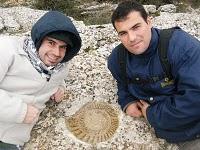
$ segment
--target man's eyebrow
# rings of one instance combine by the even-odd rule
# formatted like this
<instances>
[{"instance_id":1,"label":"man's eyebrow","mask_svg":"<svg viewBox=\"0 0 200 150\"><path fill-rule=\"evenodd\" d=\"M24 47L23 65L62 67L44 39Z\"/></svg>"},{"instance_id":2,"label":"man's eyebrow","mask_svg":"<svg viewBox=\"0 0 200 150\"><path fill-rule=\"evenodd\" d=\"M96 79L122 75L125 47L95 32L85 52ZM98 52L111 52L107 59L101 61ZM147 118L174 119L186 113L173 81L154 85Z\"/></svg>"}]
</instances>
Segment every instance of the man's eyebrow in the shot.
<instances>
[{"instance_id":1,"label":"man's eyebrow","mask_svg":"<svg viewBox=\"0 0 200 150\"><path fill-rule=\"evenodd\" d=\"M140 25L141 25L141 23L137 23L135 24L131 27L129 28L131 29L136 27ZM123 31L119 31L118 34L126 33L126 31L122 30Z\"/></svg>"},{"instance_id":2,"label":"man's eyebrow","mask_svg":"<svg viewBox=\"0 0 200 150\"><path fill-rule=\"evenodd\" d=\"M142 24L140 23L136 23L136 24L132 26L134 27Z\"/></svg>"},{"instance_id":3,"label":"man's eyebrow","mask_svg":"<svg viewBox=\"0 0 200 150\"><path fill-rule=\"evenodd\" d=\"M142 24L141 23L137 23L130 28L131 29L133 29L138 26Z\"/></svg>"},{"instance_id":4,"label":"man's eyebrow","mask_svg":"<svg viewBox=\"0 0 200 150\"><path fill-rule=\"evenodd\" d=\"M46 37L47 40L52 42L57 43L54 39L50 37ZM60 46L67 46L69 44L67 43L64 44Z\"/></svg>"},{"instance_id":5,"label":"man's eyebrow","mask_svg":"<svg viewBox=\"0 0 200 150\"><path fill-rule=\"evenodd\" d=\"M118 34L122 34L127 32L126 31L119 31Z\"/></svg>"}]
</instances>

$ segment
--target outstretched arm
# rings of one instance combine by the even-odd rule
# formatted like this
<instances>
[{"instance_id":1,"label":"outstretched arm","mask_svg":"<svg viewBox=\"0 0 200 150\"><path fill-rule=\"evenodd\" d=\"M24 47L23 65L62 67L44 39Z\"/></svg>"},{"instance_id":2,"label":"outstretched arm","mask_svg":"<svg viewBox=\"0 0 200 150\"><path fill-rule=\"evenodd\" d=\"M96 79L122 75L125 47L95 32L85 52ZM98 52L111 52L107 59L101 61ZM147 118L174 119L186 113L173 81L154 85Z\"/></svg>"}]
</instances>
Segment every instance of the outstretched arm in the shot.
<instances>
[{"instance_id":1,"label":"outstretched arm","mask_svg":"<svg viewBox=\"0 0 200 150\"><path fill-rule=\"evenodd\" d=\"M111 54L108 59L108 68L110 71L112 75L116 80L117 81L117 85L118 93L117 91L118 97L118 102L124 112L126 112L126 110L128 107L133 109L135 109L130 112L129 110L128 113L130 115L134 113L132 112L138 112L138 110L136 106L135 105L137 104L131 104L138 100L128 91L127 85L125 85L125 81L123 81L123 80L119 64L118 55L117 51L119 50L116 47Z\"/></svg>"},{"instance_id":2,"label":"outstretched arm","mask_svg":"<svg viewBox=\"0 0 200 150\"><path fill-rule=\"evenodd\" d=\"M58 103L58 102L62 101L63 97L64 99L64 94L65 90L64 87L60 86L56 92L49 98L52 100L53 100Z\"/></svg>"}]
</instances>

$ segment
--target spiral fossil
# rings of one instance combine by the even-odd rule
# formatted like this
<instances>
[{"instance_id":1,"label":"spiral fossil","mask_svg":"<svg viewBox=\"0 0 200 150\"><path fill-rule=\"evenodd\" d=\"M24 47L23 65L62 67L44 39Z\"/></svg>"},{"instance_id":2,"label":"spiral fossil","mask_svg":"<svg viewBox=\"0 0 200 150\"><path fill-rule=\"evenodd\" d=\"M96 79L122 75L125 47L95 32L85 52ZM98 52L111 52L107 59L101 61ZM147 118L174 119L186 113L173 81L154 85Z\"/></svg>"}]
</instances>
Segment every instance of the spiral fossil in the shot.
<instances>
[{"instance_id":1,"label":"spiral fossil","mask_svg":"<svg viewBox=\"0 0 200 150\"><path fill-rule=\"evenodd\" d=\"M70 132L71 131L74 135L74 136L83 141L89 143L93 144L105 141L112 137L119 125L118 114L115 109L111 107L108 103L104 102L90 102L86 104L80 109L74 115L69 118L66 118L66 125Z\"/></svg>"}]
</instances>

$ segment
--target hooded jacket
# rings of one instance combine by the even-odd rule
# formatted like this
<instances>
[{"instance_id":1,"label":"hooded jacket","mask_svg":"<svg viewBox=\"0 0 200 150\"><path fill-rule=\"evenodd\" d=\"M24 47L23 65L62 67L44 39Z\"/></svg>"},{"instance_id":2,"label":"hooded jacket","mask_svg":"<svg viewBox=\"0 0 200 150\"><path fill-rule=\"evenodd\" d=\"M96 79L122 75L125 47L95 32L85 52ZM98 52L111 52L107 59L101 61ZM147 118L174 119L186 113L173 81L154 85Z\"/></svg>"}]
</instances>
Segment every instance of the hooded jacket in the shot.
<instances>
[{"instance_id":1,"label":"hooded jacket","mask_svg":"<svg viewBox=\"0 0 200 150\"><path fill-rule=\"evenodd\" d=\"M180 29L176 29L173 34L169 42L167 53L168 51L167 57L171 67L171 73L175 82L167 82L163 79L154 83L140 84L129 84L128 87L124 86L118 63L118 57L117 52L120 46L117 46L112 52L108 60L108 67L114 77L117 81L119 102L123 110L130 104L139 100L144 100L151 105L147 108L147 119L155 130L157 137L163 138L170 142L181 142L194 139L200 137L200 68L199 70L200 62L200 41L199 41L187 33ZM165 72L159 59L159 54L157 50L158 42L160 33L160 29L152 28L152 37L148 49L143 54L137 55L129 53L126 60L127 66L127 75L131 80L133 76L136 79L146 80L154 76L162 76Z\"/></svg>"},{"instance_id":2,"label":"hooded jacket","mask_svg":"<svg viewBox=\"0 0 200 150\"><path fill-rule=\"evenodd\" d=\"M66 53L65 58L64 56L63 62L67 62L68 61L76 55L80 49L81 45L81 39L78 32L72 22L68 17L57 11L52 11L48 12L37 21L32 28L31 32L31 36L33 41L37 48L38 46L36 45L41 45L41 43L44 38L44 37L53 32L57 31L61 31L66 32L67 35L68 33L73 44L73 47L71 47L70 51Z\"/></svg>"},{"instance_id":3,"label":"hooded jacket","mask_svg":"<svg viewBox=\"0 0 200 150\"><path fill-rule=\"evenodd\" d=\"M31 104L38 108L41 112L45 107L45 103L49 100L50 96L54 94L60 86L64 86L64 80L67 74L67 68L63 67L60 71L53 74L52 75L49 81L42 77L40 73L33 67L26 52L23 49L24 41L24 37L8 37L2 36L0 39L0 57L1 55L0 64L0 127L0 140L6 143L22 145L29 140L31 131L35 123L31 124L24 124L23 121L25 117L27 109L27 104ZM42 40L47 34L53 31L64 31L68 32L72 35L73 39L72 39L74 47L71 48L69 53L66 54L64 62L69 60L79 52L81 45L81 40L79 35L77 31L72 23L69 18L58 12L54 11L51 11L47 13L34 25L31 33L33 41L36 43L38 40Z\"/></svg>"}]
</instances>

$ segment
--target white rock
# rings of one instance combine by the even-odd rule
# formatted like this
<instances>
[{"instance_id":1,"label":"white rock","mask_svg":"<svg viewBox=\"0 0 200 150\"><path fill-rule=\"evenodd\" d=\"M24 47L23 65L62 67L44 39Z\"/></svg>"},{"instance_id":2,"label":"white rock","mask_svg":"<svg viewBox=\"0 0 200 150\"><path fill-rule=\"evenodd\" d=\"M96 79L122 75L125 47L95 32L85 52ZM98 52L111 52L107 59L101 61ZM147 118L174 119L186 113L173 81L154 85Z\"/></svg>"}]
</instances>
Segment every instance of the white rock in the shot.
<instances>
[{"instance_id":1,"label":"white rock","mask_svg":"<svg viewBox=\"0 0 200 150\"><path fill-rule=\"evenodd\" d=\"M154 5L143 5L145 9L149 14L153 14L156 13L157 9L156 11L156 6Z\"/></svg>"},{"instance_id":2,"label":"white rock","mask_svg":"<svg viewBox=\"0 0 200 150\"><path fill-rule=\"evenodd\" d=\"M0 31L2 31L4 27L3 22L3 20L0 16Z\"/></svg>"},{"instance_id":3,"label":"white rock","mask_svg":"<svg viewBox=\"0 0 200 150\"><path fill-rule=\"evenodd\" d=\"M158 11L164 12L175 13L176 11L176 6L172 4L168 4L166 5L160 6L158 9Z\"/></svg>"}]
</instances>

